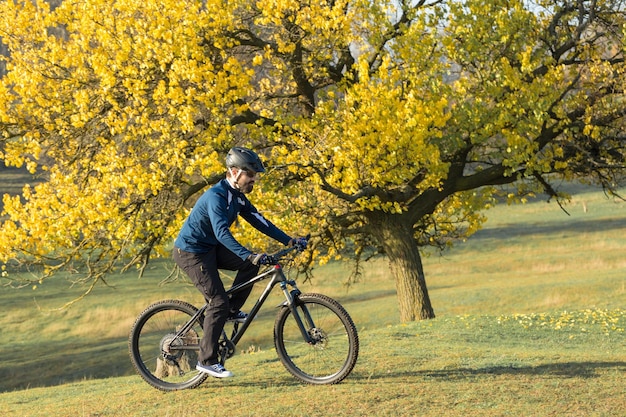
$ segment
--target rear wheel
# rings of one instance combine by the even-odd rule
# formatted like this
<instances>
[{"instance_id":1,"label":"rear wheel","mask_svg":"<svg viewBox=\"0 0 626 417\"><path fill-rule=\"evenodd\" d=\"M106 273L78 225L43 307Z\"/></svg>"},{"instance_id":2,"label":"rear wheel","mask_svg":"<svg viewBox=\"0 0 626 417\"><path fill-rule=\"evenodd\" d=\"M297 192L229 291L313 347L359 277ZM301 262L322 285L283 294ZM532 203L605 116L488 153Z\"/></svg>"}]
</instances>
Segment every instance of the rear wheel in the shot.
<instances>
[{"instance_id":1,"label":"rear wheel","mask_svg":"<svg viewBox=\"0 0 626 417\"><path fill-rule=\"evenodd\" d=\"M308 343L304 338L291 309L287 306L283 306L276 319L274 331L274 341L279 358L287 370L298 379L304 382L312 384L333 384L342 381L353 369L357 361L359 346L357 331L353 321L343 307L336 301L326 296L319 294L302 294L297 298L295 303L298 314L310 339Z\"/></svg>"},{"instance_id":2,"label":"rear wheel","mask_svg":"<svg viewBox=\"0 0 626 417\"><path fill-rule=\"evenodd\" d=\"M175 300L165 300L151 305L140 314L132 328L129 339L129 349L132 362L137 371L144 380L155 388L166 391L178 390L197 387L207 378L207 374L198 372L195 368L198 361L199 343L203 335L200 318L183 335L176 336L180 329L189 322L197 311L196 307L186 302Z\"/></svg>"}]
</instances>

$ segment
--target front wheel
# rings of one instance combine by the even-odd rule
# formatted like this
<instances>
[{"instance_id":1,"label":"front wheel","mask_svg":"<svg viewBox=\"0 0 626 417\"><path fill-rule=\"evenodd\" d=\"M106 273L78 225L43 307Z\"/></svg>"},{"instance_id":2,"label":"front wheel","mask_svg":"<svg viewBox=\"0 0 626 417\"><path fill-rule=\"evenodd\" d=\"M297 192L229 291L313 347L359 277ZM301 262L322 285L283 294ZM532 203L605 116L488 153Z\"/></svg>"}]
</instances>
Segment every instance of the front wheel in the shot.
<instances>
[{"instance_id":1,"label":"front wheel","mask_svg":"<svg viewBox=\"0 0 626 417\"><path fill-rule=\"evenodd\" d=\"M199 344L203 334L200 320L196 320L183 335L177 336L178 332L188 324L198 309L187 302L175 300L159 301L151 305L139 315L131 330L129 340L129 349L132 362L137 371L144 380L155 388L166 391L170 391L197 387L207 378L207 374L196 371L196 365L198 360Z\"/></svg>"},{"instance_id":2,"label":"front wheel","mask_svg":"<svg viewBox=\"0 0 626 417\"><path fill-rule=\"evenodd\" d=\"M359 343L356 327L346 310L336 301L326 296L319 294L302 294L296 298L295 303L296 312L303 324L309 340L305 339L290 307L286 305L282 307L277 316L274 328L274 341L276 350L280 360L287 370L298 379L304 382L312 384L332 384L340 382L349 375L356 363L358 355Z\"/></svg>"}]
</instances>

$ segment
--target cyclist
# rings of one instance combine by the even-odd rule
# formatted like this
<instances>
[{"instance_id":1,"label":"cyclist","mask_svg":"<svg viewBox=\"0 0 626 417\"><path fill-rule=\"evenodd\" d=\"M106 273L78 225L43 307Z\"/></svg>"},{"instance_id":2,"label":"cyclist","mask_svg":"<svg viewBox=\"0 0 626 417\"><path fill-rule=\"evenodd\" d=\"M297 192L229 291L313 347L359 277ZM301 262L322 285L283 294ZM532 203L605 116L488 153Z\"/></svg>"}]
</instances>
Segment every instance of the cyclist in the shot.
<instances>
[{"instance_id":1,"label":"cyclist","mask_svg":"<svg viewBox=\"0 0 626 417\"><path fill-rule=\"evenodd\" d=\"M214 185L199 198L182 227L174 243L173 258L177 265L189 276L208 303L203 325L204 335L200 343L200 351L196 369L215 377L221 378L234 376L218 361L218 340L227 321L244 322L248 315L240 310L251 292L251 288L229 299L217 269L237 271L233 286L245 282L258 274L260 265L270 263L271 259L267 254L256 254L240 244L231 234L230 227L239 215L261 232L285 245L306 247L306 238L292 238L261 215L245 196L252 191L259 176L265 169L258 155L250 149L239 147L233 147L226 156L226 178Z\"/></svg>"}]
</instances>

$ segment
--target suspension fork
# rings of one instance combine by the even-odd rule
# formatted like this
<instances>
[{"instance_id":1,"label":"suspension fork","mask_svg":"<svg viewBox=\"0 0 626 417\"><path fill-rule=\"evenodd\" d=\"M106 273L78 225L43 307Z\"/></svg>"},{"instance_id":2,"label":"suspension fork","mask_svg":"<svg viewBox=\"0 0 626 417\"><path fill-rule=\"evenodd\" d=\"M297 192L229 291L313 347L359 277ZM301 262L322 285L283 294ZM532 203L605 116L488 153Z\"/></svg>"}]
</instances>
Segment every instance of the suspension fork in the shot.
<instances>
[{"instance_id":1,"label":"suspension fork","mask_svg":"<svg viewBox=\"0 0 626 417\"><path fill-rule=\"evenodd\" d=\"M295 281L283 279L279 285L285 296L286 300L282 305L289 308L306 343L313 344L314 342L306 327L313 328L314 324L307 307L301 304L301 310L298 310L300 291L297 287ZM306 324L304 323L299 311L304 313ZM291 290L287 287L290 286Z\"/></svg>"}]
</instances>

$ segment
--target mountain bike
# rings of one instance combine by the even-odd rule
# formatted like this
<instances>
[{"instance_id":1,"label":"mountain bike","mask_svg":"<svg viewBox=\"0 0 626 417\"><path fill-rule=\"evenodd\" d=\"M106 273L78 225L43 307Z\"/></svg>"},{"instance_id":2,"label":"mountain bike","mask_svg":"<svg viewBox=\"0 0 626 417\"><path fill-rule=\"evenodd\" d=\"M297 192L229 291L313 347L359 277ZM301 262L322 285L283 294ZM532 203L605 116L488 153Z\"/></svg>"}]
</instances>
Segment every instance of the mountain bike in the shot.
<instances>
[{"instance_id":1,"label":"mountain bike","mask_svg":"<svg viewBox=\"0 0 626 417\"><path fill-rule=\"evenodd\" d=\"M235 352L235 348L274 288L278 285L285 297L285 301L279 305L273 331L274 345L279 359L288 372L300 381L310 384L335 384L346 378L354 368L358 357L359 345L357 330L350 316L338 302L325 295L313 293L304 294L300 292L294 280L288 279L281 265L287 259L287 255L300 249L294 245L270 256L270 266L248 281L226 291L228 295L234 294L262 281L269 280L266 287L251 309L245 322L233 324L230 339L224 329L219 342L219 359L222 366ZM132 362L141 377L151 386L164 391L172 391L197 387L208 378L207 374L196 370L199 342L202 338L204 317L207 304L199 308L181 300L163 300L148 306L138 317L132 327L129 338L129 350Z\"/></svg>"}]
</instances>

